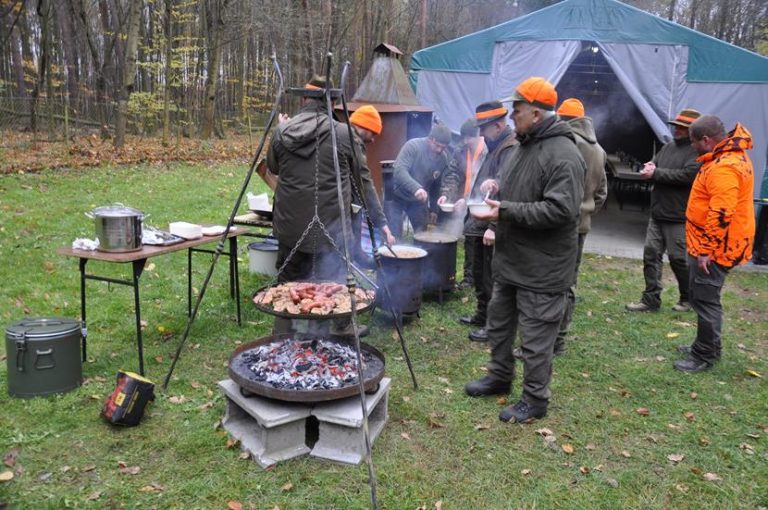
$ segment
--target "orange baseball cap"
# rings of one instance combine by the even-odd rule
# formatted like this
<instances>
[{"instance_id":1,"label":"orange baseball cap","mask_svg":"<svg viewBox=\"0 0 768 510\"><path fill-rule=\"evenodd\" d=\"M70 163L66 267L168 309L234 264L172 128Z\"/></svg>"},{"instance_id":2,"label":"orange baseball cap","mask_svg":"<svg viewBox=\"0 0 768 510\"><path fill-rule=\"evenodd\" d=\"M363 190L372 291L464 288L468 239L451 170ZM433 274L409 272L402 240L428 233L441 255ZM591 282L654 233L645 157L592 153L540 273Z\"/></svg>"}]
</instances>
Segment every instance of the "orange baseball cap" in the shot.
<instances>
[{"instance_id":1,"label":"orange baseball cap","mask_svg":"<svg viewBox=\"0 0 768 510\"><path fill-rule=\"evenodd\" d=\"M502 102L510 102L523 101L542 109L554 111L557 103L557 95L554 85L541 77L530 77L522 82L517 86L513 95L502 100Z\"/></svg>"},{"instance_id":2,"label":"orange baseball cap","mask_svg":"<svg viewBox=\"0 0 768 510\"><path fill-rule=\"evenodd\" d=\"M557 110L557 114L564 117L576 118L580 118L585 116L585 111L584 107L582 103L579 99L573 98L568 98L562 102L560 106Z\"/></svg>"},{"instance_id":3,"label":"orange baseball cap","mask_svg":"<svg viewBox=\"0 0 768 510\"><path fill-rule=\"evenodd\" d=\"M383 127L381 117L377 110L371 105L363 105L350 115L350 121L351 123L357 126L370 131L377 135L381 134Z\"/></svg>"}]
</instances>

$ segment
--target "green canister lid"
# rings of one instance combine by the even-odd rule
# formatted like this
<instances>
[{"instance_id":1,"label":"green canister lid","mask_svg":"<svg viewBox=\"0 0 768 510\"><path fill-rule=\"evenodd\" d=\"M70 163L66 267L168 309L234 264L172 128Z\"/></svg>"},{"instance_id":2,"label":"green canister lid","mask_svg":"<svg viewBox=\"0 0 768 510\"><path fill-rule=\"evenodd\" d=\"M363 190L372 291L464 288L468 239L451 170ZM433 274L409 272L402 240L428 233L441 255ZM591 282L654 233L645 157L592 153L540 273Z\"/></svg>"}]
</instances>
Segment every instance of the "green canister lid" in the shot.
<instances>
[{"instance_id":1,"label":"green canister lid","mask_svg":"<svg viewBox=\"0 0 768 510\"><path fill-rule=\"evenodd\" d=\"M41 339L45 338L58 337L81 329L81 322L73 319L50 317L42 318L25 318L12 324L6 328L6 335L11 338L37 338Z\"/></svg>"}]
</instances>

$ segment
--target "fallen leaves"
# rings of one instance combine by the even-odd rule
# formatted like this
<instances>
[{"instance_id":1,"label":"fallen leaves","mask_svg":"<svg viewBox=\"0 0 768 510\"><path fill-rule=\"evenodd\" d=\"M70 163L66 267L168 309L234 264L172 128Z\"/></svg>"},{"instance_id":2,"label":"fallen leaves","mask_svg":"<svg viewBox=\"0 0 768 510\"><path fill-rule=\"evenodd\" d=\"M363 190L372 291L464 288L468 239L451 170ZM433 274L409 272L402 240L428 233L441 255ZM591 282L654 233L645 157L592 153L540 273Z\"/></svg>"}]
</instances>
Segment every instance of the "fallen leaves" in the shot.
<instances>
[{"instance_id":1,"label":"fallen leaves","mask_svg":"<svg viewBox=\"0 0 768 510\"><path fill-rule=\"evenodd\" d=\"M763 376L759 373L753 370L749 370L749 369L745 371L746 374L752 377L758 378L762 378Z\"/></svg>"},{"instance_id":2,"label":"fallen leaves","mask_svg":"<svg viewBox=\"0 0 768 510\"><path fill-rule=\"evenodd\" d=\"M650 415L650 411L648 408L644 407L639 407L641 408L636 409L636 413L642 416L648 416Z\"/></svg>"},{"instance_id":3,"label":"fallen leaves","mask_svg":"<svg viewBox=\"0 0 768 510\"><path fill-rule=\"evenodd\" d=\"M0 482L6 482L12 480L14 477L13 471L7 470L6 471L0 472Z\"/></svg>"},{"instance_id":4,"label":"fallen leaves","mask_svg":"<svg viewBox=\"0 0 768 510\"><path fill-rule=\"evenodd\" d=\"M20 452L20 448L14 448L9 451L4 455L4 459L3 461L4 465L8 467L12 467L16 464L16 460Z\"/></svg>"},{"instance_id":5,"label":"fallen leaves","mask_svg":"<svg viewBox=\"0 0 768 510\"><path fill-rule=\"evenodd\" d=\"M569 443L566 443L561 446L562 451L569 455L573 455L575 451L574 447Z\"/></svg>"},{"instance_id":6,"label":"fallen leaves","mask_svg":"<svg viewBox=\"0 0 768 510\"><path fill-rule=\"evenodd\" d=\"M490 425L486 423L479 423L474 426L474 430L479 431L487 430L490 429Z\"/></svg>"},{"instance_id":7,"label":"fallen leaves","mask_svg":"<svg viewBox=\"0 0 768 510\"><path fill-rule=\"evenodd\" d=\"M427 422L430 428L443 428L444 426L440 420L446 416L442 413L432 412L427 416Z\"/></svg>"},{"instance_id":8,"label":"fallen leaves","mask_svg":"<svg viewBox=\"0 0 768 510\"><path fill-rule=\"evenodd\" d=\"M710 472L709 472L702 474L702 478L706 481L710 481L714 482L715 481L721 481L722 479L718 474Z\"/></svg>"},{"instance_id":9,"label":"fallen leaves","mask_svg":"<svg viewBox=\"0 0 768 510\"><path fill-rule=\"evenodd\" d=\"M118 466L120 474L127 475L137 475L141 470L141 466L128 466L126 462L122 461L118 461Z\"/></svg>"},{"instance_id":10,"label":"fallen leaves","mask_svg":"<svg viewBox=\"0 0 768 510\"><path fill-rule=\"evenodd\" d=\"M175 404L181 404L185 402L186 402L186 397L182 395L178 396L172 396L168 398L168 402Z\"/></svg>"},{"instance_id":11,"label":"fallen leaves","mask_svg":"<svg viewBox=\"0 0 768 510\"><path fill-rule=\"evenodd\" d=\"M685 459L685 455L683 454L671 454L667 456L667 459L676 464L680 462Z\"/></svg>"},{"instance_id":12,"label":"fallen leaves","mask_svg":"<svg viewBox=\"0 0 768 510\"><path fill-rule=\"evenodd\" d=\"M293 489L293 484L290 482L288 482L281 486L281 490L284 492L287 492Z\"/></svg>"},{"instance_id":13,"label":"fallen leaves","mask_svg":"<svg viewBox=\"0 0 768 510\"><path fill-rule=\"evenodd\" d=\"M682 414L686 419L688 422L692 422L696 420L695 415L693 412L686 412Z\"/></svg>"},{"instance_id":14,"label":"fallen leaves","mask_svg":"<svg viewBox=\"0 0 768 510\"><path fill-rule=\"evenodd\" d=\"M232 500L227 503L227 508L230 510L242 510L242 502Z\"/></svg>"},{"instance_id":15,"label":"fallen leaves","mask_svg":"<svg viewBox=\"0 0 768 510\"><path fill-rule=\"evenodd\" d=\"M165 487L157 483L153 483L149 485L146 485L138 489L139 492L148 493L157 493L165 491Z\"/></svg>"},{"instance_id":16,"label":"fallen leaves","mask_svg":"<svg viewBox=\"0 0 768 510\"><path fill-rule=\"evenodd\" d=\"M624 457L627 458L631 458L632 456L630 452L626 450L622 450L620 454Z\"/></svg>"}]
</instances>

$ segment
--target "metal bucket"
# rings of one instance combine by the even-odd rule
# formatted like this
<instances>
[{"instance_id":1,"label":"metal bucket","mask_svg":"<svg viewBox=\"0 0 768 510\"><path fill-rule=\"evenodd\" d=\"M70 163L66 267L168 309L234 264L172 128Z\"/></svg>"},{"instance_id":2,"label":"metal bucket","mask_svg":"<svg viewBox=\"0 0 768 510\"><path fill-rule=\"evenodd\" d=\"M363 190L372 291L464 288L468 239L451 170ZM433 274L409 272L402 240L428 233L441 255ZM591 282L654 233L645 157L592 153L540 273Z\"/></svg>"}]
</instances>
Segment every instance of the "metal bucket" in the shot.
<instances>
[{"instance_id":1,"label":"metal bucket","mask_svg":"<svg viewBox=\"0 0 768 510\"><path fill-rule=\"evenodd\" d=\"M82 382L81 339L81 322L72 319L52 318L26 318L7 327L6 332L6 342L8 391L11 396L27 398L36 396L67 392L80 386Z\"/></svg>"},{"instance_id":2,"label":"metal bucket","mask_svg":"<svg viewBox=\"0 0 768 510\"><path fill-rule=\"evenodd\" d=\"M414 241L416 245L426 250L429 254L424 264L422 280L424 292L448 292L453 290L455 285L457 246L458 237L448 234L436 232L422 232L414 235Z\"/></svg>"},{"instance_id":3,"label":"metal bucket","mask_svg":"<svg viewBox=\"0 0 768 510\"><path fill-rule=\"evenodd\" d=\"M140 250L142 246L142 223L145 216L141 211L121 204L115 204L96 208L86 215L94 219L96 235L99 241L98 250L108 252L128 252Z\"/></svg>"},{"instance_id":4,"label":"metal bucket","mask_svg":"<svg viewBox=\"0 0 768 510\"><path fill-rule=\"evenodd\" d=\"M278 244L266 241L252 243L248 245L249 259L249 269L251 273L258 273L272 276L277 275L277 269L276 265L278 257Z\"/></svg>"},{"instance_id":5,"label":"metal bucket","mask_svg":"<svg viewBox=\"0 0 768 510\"><path fill-rule=\"evenodd\" d=\"M388 286L392 299L392 303L381 302L381 306L385 309L393 308L403 314L415 314L419 311L422 300L422 282L423 262L428 255L426 251L414 246L396 245L392 247L400 258L396 258L386 249L380 249L382 264L382 272ZM385 292L378 292L376 296L385 301Z\"/></svg>"}]
</instances>

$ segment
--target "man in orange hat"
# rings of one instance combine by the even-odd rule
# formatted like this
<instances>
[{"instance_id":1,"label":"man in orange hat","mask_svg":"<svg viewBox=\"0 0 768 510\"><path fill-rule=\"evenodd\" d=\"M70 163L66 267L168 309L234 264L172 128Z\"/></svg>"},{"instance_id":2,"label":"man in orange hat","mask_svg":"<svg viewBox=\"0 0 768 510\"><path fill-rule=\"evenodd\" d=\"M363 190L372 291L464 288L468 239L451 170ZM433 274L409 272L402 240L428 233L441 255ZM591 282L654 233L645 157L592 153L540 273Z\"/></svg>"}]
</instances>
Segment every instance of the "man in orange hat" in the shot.
<instances>
[{"instance_id":1,"label":"man in orange hat","mask_svg":"<svg viewBox=\"0 0 768 510\"><path fill-rule=\"evenodd\" d=\"M353 180L353 199L365 202L367 209L366 214L370 215L373 224L382 231L386 244L393 245L396 241L390 230L377 193L367 164L366 145L373 142L376 136L381 134L383 127L380 115L373 105L363 105L350 115L350 123L353 129L353 137L358 153L359 172ZM360 218L353 217L353 225L358 238L360 230ZM359 243L356 243L356 248L359 248Z\"/></svg>"},{"instance_id":2,"label":"man in orange hat","mask_svg":"<svg viewBox=\"0 0 768 510\"><path fill-rule=\"evenodd\" d=\"M687 206L685 227L690 288L690 303L697 315L697 330L694 344L677 349L688 354L686 358L674 363L675 370L692 373L708 370L721 358L722 307L720 293L726 277L732 267L748 262L751 258L755 227L755 219L753 199L754 177L753 165L746 151L752 149L752 138L748 130L738 123L732 131L726 134L722 121L713 115L705 115L694 121L689 130L693 148L700 154L698 161L702 165L694 180Z\"/></svg>"},{"instance_id":3,"label":"man in orange hat","mask_svg":"<svg viewBox=\"0 0 768 510\"><path fill-rule=\"evenodd\" d=\"M578 250L576 266L573 276L572 283L567 292L568 299L566 309L554 347L554 355L558 356L565 351L565 339L569 331L575 306L575 289L586 236L591 228L591 217L601 209L607 197L607 180L605 172L606 153L597 141L592 119L585 115L585 109L582 102L576 98L568 98L561 103L557 110L558 116L569 125L574 133L577 147L585 161L587 170L584 183L584 194L580 207L578 231ZM512 352L517 359L522 359L522 351L519 347Z\"/></svg>"},{"instance_id":4,"label":"man in orange hat","mask_svg":"<svg viewBox=\"0 0 768 510\"><path fill-rule=\"evenodd\" d=\"M488 339L486 327L488 305L492 295L493 287L492 262L494 250L495 234L495 227L491 222L473 217L469 215L465 222L463 232L465 237L471 244L473 278L476 298L476 309L473 315L458 318L462 324L479 326L468 334L470 340L476 342L484 342ZM500 171L505 167L501 165L510 150L517 145L514 131L507 123L508 110L500 101L488 101L477 106L474 121L488 148L488 153L476 175L471 180L466 200L481 201L486 193L480 191L481 184L488 179L496 179Z\"/></svg>"},{"instance_id":5,"label":"man in orange hat","mask_svg":"<svg viewBox=\"0 0 768 510\"><path fill-rule=\"evenodd\" d=\"M554 345L567 302L566 294L572 282L578 251L577 229L586 165L577 148L572 129L555 114L557 94L553 85L543 78L533 77L521 82L510 99L513 103L512 114L519 144L515 149L506 152L497 180L488 180L480 186L482 191L497 191L499 200L486 200L491 212L472 214L477 218L496 222L495 249L493 259L493 289L486 326L492 356L487 368L488 376L464 385L469 396L508 394L515 372L515 359L512 353L515 337L520 333L524 369L521 400L501 411L499 417L501 421L525 423L544 417L549 404Z\"/></svg>"},{"instance_id":6,"label":"man in orange hat","mask_svg":"<svg viewBox=\"0 0 768 510\"><path fill-rule=\"evenodd\" d=\"M685 241L685 210L692 183L699 169L698 155L689 138L689 127L694 120L700 117L700 112L686 107L669 123L673 128L673 140L663 146L650 162L646 163L640 173L640 177L653 182L653 189L651 193L651 211L646 234L643 253L643 268L645 287L640 302L626 304L626 310L632 312L643 312L658 311L661 305L663 256L666 251L679 288L679 301L672 307L674 311L683 312L690 310L688 272Z\"/></svg>"}]
</instances>

